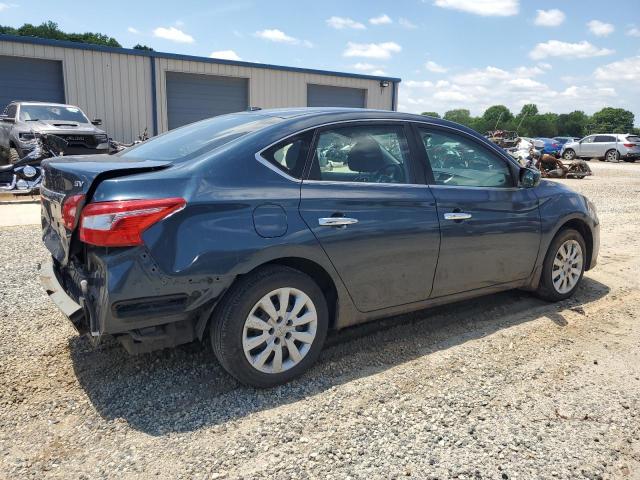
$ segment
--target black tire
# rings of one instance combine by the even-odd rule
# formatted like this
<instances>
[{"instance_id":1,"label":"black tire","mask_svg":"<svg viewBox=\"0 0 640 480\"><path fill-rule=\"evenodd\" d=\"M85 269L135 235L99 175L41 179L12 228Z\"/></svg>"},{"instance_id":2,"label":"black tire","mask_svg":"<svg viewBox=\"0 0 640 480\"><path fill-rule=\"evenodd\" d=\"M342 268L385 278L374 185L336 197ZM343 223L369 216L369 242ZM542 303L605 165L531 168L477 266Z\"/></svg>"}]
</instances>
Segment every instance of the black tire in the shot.
<instances>
[{"instance_id":1,"label":"black tire","mask_svg":"<svg viewBox=\"0 0 640 480\"><path fill-rule=\"evenodd\" d=\"M310 277L300 271L287 267L274 265L261 268L237 281L228 291L219 305L211 321L210 336L214 353L225 370L241 382L248 385L260 388L267 388L286 383L303 374L316 362L321 352L327 333L329 320L326 300L322 291ZM244 353L242 338L245 322L253 307L268 293L282 287L292 287L305 293L312 301L317 313L317 324L315 337L306 355L295 365L289 369L279 373L264 373L251 365Z\"/></svg>"},{"instance_id":2,"label":"black tire","mask_svg":"<svg viewBox=\"0 0 640 480\"><path fill-rule=\"evenodd\" d=\"M17 150L15 148L11 147L9 150L9 154L8 159L9 164L13 164L20 160L20 157Z\"/></svg>"},{"instance_id":3,"label":"black tire","mask_svg":"<svg viewBox=\"0 0 640 480\"><path fill-rule=\"evenodd\" d=\"M615 149L609 149L605 154L605 160L611 162L613 161L618 162L620 158L620 156L619 152Z\"/></svg>"},{"instance_id":4,"label":"black tire","mask_svg":"<svg viewBox=\"0 0 640 480\"><path fill-rule=\"evenodd\" d=\"M573 160L576 156L575 151L572 149L567 149L563 152L562 156L565 160L569 161Z\"/></svg>"},{"instance_id":5,"label":"black tire","mask_svg":"<svg viewBox=\"0 0 640 480\"><path fill-rule=\"evenodd\" d=\"M626 158L625 157L624 162L631 163L635 163L636 159L634 158Z\"/></svg>"},{"instance_id":6,"label":"black tire","mask_svg":"<svg viewBox=\"0 0 640 480\"><path fill-rule=\"evenodd\" d=\"M551 243L544 259L543 268L539 285L536 291L536 295L541 298L548 301L555 302L564 300L572 296L582 280L587 259L587 254L586 245L582 234L573 229L564 229L559 232ZM580 246L582 253L582 264L579 278L574 287L569 291L561 294L555 287L552 279L554 259L558 253L561 246L569 240L576 240Z\"/></svg>"}]
</instances>

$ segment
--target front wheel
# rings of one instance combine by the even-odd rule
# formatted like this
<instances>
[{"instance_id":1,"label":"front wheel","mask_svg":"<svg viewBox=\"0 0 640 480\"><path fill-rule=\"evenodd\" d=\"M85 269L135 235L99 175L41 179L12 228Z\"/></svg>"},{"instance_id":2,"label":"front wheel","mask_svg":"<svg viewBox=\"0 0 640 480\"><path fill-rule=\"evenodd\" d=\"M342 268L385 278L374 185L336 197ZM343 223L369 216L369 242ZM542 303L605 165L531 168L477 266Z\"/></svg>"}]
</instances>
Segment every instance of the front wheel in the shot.
<instances>
[{"instance_id":1,"label":"front wheel","mask_svg":"<svg viewBox=\"0 0 640 480\"><path fill-rule=\"evenodd\" d=\"M568 149L564 151L562 157L566 160L570 161L574 159L576 155L574 150L570 149Z\"/></svg>"},{"instance_id":2,"label":"front wheel","mask_svg":"<svg viewBox=\"0 0 640 480\"><path fill-rule=\"evenodd\" d=\"M315 363L320 353L326 337L328 326L328 311L324 295L316 283L302 272L284 266L266 266L239 280L227 293L216 311L211 328L211 340L214 352L223 367L232 375L245 384L261 388L272 387L289 381L301 375Z\"/></svg>"},{"instance_id":3,"label":"front wheel","mask_svg":"<svg viewBox=\"0 0 640 480\"><path fill-rule=\"evenodd\" d=\"M536 292L539 297L549 301L560 301L572 297L580 282L584 272L586 260L586 246L583 236L577 231L573 229L566 229L557 234L550 246L545 257L540 283Z\"/></svg>"}]
</instances>

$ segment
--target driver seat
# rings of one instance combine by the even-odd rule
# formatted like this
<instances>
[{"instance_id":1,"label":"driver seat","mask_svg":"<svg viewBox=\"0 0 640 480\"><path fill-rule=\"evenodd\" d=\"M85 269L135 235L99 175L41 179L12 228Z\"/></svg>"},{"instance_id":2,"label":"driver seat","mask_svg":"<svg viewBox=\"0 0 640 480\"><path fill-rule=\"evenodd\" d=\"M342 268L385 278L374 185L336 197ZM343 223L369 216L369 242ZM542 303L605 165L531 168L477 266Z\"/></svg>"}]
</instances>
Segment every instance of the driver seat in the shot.
<instances>
[{"instance_id":1,"label":"driver seat","mask_svg":"<svg viewBox=\"0 0 640 480\"><path fill-rule=\"evenodd\" d=\"M365 172L370 173L376 172L382 169L387 165L380 145L372 137L363 137L357 141L355 145L351 149L347 157L347 164L350 170L361 173Z\"/></svg>"}]
</instances>

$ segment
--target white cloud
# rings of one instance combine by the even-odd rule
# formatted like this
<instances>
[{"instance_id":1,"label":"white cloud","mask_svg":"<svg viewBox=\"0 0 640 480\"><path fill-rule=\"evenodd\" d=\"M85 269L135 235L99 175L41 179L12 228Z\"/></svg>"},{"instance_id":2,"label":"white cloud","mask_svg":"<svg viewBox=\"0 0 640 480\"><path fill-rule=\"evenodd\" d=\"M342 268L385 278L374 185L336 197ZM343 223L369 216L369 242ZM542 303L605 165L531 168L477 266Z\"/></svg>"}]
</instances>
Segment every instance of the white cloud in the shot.
<instances>
[{"instance_id":1,"label":"white cloud","mask_svg":"<svg viewBox=\"0 0 640 480\"><path fill-rule=\"evenodd\" d=\"M425 63L425 68L429 71L433 73L443 73L447 72L448 69L440 65L433 61L429 61Z\"/></svg>"},{"instance_id":2,"label":"white cloud","mask_svg":"<svg viewBox=\"0 0 640 480\"><path fill-rule=\"evenodd\" d=\"M555 40L550 40L546 42L537 44L529 54L532 59L538 60L550 57L584 58L609 55L615 52L605 48L599 48L586 41L575 43L571 43Z\"/></svg>"},{"instance_id":3,"label":"white cloud","mask_svg":"<svg viewBox=\"0 0 640 480\"><path fill-rule=\"evenodd\" d=\"M364 62L359 62L353 65L353 67L356 70L366 72L372 75L385 75L387 74L383 67L376 65Z\"/></svg>"},{"instance_id":4,"label":"white cloud","mask_svg":"<svg viewBox=\"0 0 640 480\"><path fill-rule=\"evenodd\" d=\"M473 69L434 83L426 80L407 80L400 83L399 109L411 112L436 111L442 113L455 108L468 108L473 115L479 115L491 105L504 104L513 112L518 112L524 104L531 103L537 104L541 112L566 112L578 109L591 113L609 105L628 107L628 98L635 98L632 94L626 96L622 93L627 84L640 85L634 78L640 78L640 57L624 60L629 79L619 79L619 89L604 83L598 84L593 77L583 77L561 88L556 88L544 83L549 77L541 66L522 66L507 70L491 66ZM613 67L618 72L622 65L603 65L603 72Z\"/></svg>"},{"instance_id":5,"label":"white cloud","mask_svg":"<svg viewBox=\"0 0 640 480\"><path fill-rule=\"evenodd\" d=\"M401 17L398 21L399 25L407 29L416 29L417 27L417 25L416 25L409 20L405 18Z\"/></svg>"},{"instance_id":6,"label":"white cloud","mask_svg":"<svg viewBox=\"0 0 640 480\"><path fill-rule=\"evenodd\" d=\"M409 80L405 82L403 82L406 86L410 87L425 88L431 88L435 85L430 81L421 81Z\"/></svg>"},{"instance_id":7,"label":"white cloud","mask_svg":"<svg viewBox=\"0 0 640 480\"><path fill-rule=\"evenodd\" d=\"M390 42L362 44L350 42L348 42L346 50L343 52L343 56L348 57L377 58L375 59L387 59L391 58L391 54L400 52L402 50L401 46L394 42Z\"/></svg>"},{"instance_id":8,"label":"white cloud","mask_svg":"<svg viewBox=\"0 0 640 480\"><path fill-rule=\"evenodd\" d=\"M636 87L640 86L640 54L639 56L628 58L618 61L613 62L597 68L594 73L594 77L599 81L626 83L630 86L635 85Z\"/></svg>"},{"instance_id":9,"label":"white cloud","mask_svg":"<svg viewBox=\"0 0 640 480\"><path fill-rule=\"evenodd\" d=\"M222 50L218 51L215 51L210 54L210 57L213 58L223 59L230 60L242 60L240 56L233 50Z\"/></svg>"},{"instance_id":10,"label":"white cloud","mask_svg":"<svg viewBox=\"0 0 640 480\"><path fill-rule=\"evenodd\" d=\"M592 20L587 23L587 26L592 34L601 37L605 37L611 34L616 28L611 24L607 23L597 20Z\"/></svg>"},{"instance_id":11,"label":"white cloud","mask_svg":"<svg viewBox=\"0 0 640 480\"><path fill-rule=\"evenodd\" d=\"M392 19L387 15L385 14L381 14L381 15L369 19L369 23L373 25L377 25L390 24L392 23Z\"/></svg>"},{"instance_id":12,"label":"white cloud","mask_svg":"<svg viewBox=\"0 0 640 480\"><path fill-rule=\"evenodd\" d=\"M18 5L16 4L14 4L0 3L0 12L13 8L18 7Z\"/></svg>"},{"instance_id":13,"label":"white cloud","mask_svg":"<svg viewBox=\"0 0 640 480\"><path fill-rule=\"evenodd\" d=\"M350 18L344 17L333 16L326 20L327 25L332 28L340 30L343 29L354 29L361 30L366 28L365 25Z\"/></svg>"},{"instance_id":14,"label":"white cloud","mask_svg":"<svg viewBox=\"0 0 640 480\"><path fill-rule=\"evenodd\" d=\"M534 21L534 25L553 27L561 25L564 21L566 17L562 11L558 9L551 9L549 10L537 10L537 15Z\"/></svg>"},{"instance_id":15,"label":"white cloud","mask_svg":"<svg viewBox=\"0 0 640 480\"><path fill-rule=\"evenodd\" d=\"M626 35L634 37L640 37L640 28L634 25L630 25L626 32Z\"/></svg>"},{"instance_id":16,"label":"white cloud","mask_svg":"<svg viewBox=\"0 0 640 480\"><path fill-rule=\"evenodd\" d=\"M435 0L434 5L439 7L457 10L483 16L510 16L517 15L519 10L519 0Z\"/></svg>"},{"instance_id":17,"label":"white cloud","mask_svg":"<svg viewBox=\"0 0 640 480\"><path fill-rule=\"evenodd\" d=\"M140 32L140 31L133 27L128 27L127 30L130 33L135 34L139 34Z\"/></svg>"},{"instance_id":18,"label":"white cloud","mask_svg":"<svg viewBox=\"0 0 640 480\"><path fill-rule=\"evenodd\" d=\"M310 48L314 46L313 43L307 40L302 40L288 35L284 32L278 29L266 29L259 31L255 32L255 36L260 38L278 43L284 43L294 45L302 45Z\"/></svg>"},{"instance_id":19,"label":"white cloud","mask_svg":"<svg viewBox=\"0 0 640 480\"><path fill-rule=\"evenodd\" d=\"M194 38L190 35L186 33L181 30L174 27L159 27L153 30L154 36L160 38L180 43L194 43Z\"/></svg>"}]
</instances>

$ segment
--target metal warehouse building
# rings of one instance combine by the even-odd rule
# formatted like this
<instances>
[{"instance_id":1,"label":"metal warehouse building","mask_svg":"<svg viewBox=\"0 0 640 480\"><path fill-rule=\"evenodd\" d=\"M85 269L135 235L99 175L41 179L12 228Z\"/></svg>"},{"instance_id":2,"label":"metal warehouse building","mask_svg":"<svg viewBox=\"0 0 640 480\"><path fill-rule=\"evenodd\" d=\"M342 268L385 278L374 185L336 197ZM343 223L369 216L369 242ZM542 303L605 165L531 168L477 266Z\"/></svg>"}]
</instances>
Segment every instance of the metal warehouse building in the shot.
<instances>
[{"instance_id":1,"label":"metal warehouse building","mask_svg":"<svg viewBox=\"0 0 640 480\"><path fill-rule=\"evenodd\" d=\"M396 110L397 90L400 79L260 64L156 52L108 47L28 37L0 35L0 113L11 100L35 100L75 104L83 109L89 117L102 119L104 127L115 140L130 142L146 129L154 135L207 117L256 107L267 108L315 106L341 106Z\"/></svg>"}]
</instances>

